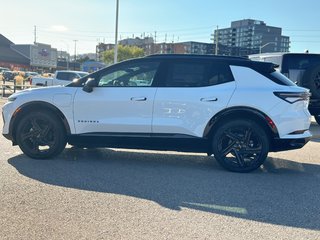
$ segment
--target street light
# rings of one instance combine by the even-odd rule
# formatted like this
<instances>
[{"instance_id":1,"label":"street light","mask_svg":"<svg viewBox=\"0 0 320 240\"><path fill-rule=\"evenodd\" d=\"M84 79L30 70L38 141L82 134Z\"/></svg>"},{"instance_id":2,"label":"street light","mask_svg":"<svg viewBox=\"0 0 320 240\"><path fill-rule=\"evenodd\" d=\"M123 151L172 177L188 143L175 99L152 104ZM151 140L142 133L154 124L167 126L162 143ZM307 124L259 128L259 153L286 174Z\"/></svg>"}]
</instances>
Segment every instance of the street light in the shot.
<instances>
[{"instance_id":1,"label":"street light","mask_svg":"<svg viewBox=\"0 0 320 240\"><path fill-rule=\"evenodd\" d=\"M118 49L118 20L119 4L119 0L116 0L116 18L115 33L115 41L114 56L114 63L117 63Z\"/></svg>"},{"instance_id":2,"label":"street light","mask_svg":"<svg viewBox=\"0 0 320 240\"><path fill-rule=\"evenodd\" d=\"M269 42L265 44L264 45L259 47L259 52L261 55L262 49L263 48L271 44L276 44L276 42Z\"/></svg>"}]
</instances>

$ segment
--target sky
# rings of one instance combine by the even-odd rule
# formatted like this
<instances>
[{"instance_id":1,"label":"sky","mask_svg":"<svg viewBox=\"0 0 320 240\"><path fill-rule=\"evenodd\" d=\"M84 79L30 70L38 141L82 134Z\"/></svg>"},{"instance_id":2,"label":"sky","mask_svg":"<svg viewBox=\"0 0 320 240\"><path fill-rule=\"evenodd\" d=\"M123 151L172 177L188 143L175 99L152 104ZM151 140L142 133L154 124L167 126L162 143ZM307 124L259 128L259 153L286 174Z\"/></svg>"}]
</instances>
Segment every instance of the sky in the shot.
<instances>
[{"instance_id":1,"label":"sky","mask_svg":"<svg viewBox=\"0 0 320 240\"><path fill-rule=\"evenodd\" d=\"M119 0L119 40L129 37L156 36L156 42L176 42L191 41L212 42L211 35L216 28L229 28L232 21L247 19L263 20L269 26L281 27L284 35L290 37L291 45L290 52L304 52L307 48L310 53L320 53L320 22L319 18L320 0L308 0L302 1L292 0L181 0ZM25 1L19 0L0 0L0 33L16 44L30 44L34 42L34 30L36 25L36 38L37 42L49 44L53 47L73 54L75 49L75 39L77 53L94 53L97 42L114 43L115 29L115 18L116 0L79 0L75 1L59 0L31 0Z\"/></svg>"}]
</instances>

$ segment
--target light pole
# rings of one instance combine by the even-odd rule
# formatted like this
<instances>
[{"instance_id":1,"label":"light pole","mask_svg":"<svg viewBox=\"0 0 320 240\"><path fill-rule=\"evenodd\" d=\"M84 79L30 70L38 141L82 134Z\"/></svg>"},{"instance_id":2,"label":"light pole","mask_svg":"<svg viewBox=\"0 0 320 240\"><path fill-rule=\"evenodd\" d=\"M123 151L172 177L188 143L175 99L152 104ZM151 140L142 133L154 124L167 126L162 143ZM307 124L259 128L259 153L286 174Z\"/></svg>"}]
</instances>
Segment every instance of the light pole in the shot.
<instances>
[{"instance_id":1,"label":"light pole","mask_svg":"<svg viewBox=\"0 0 320 240\"><path fill-rule=\"evenodd\" d=\"M117 63L118 53L118 21L119 5L119 0L116 0L116 18L115 33L115 40L114 55L114 63Z\"/></svg>"},{"instance_id":2,"label":"light pole","mask_svg":"<svg viewBox=\"0 0 320 240\"><path fill-rule=\"evenodd\" d=\"M263 48L271 44L276 44L276 42L269 42L265 44L261 46L261 44L259 48L259 52L261 55L262 49Z\"/></svg>"},{"instance_id":3,"label":"light pole","mask_svg":"<svg viewBox=\"0 0 320 240\"><path fill-rule=\"evenodd\" d=\"M76 49L77 45L76 44L78 40L72 40L75 42L75 46L74 49L75 47L74 52L74 71L76 67L76 53L77 55Z\"/></svg>"}]
</instances>

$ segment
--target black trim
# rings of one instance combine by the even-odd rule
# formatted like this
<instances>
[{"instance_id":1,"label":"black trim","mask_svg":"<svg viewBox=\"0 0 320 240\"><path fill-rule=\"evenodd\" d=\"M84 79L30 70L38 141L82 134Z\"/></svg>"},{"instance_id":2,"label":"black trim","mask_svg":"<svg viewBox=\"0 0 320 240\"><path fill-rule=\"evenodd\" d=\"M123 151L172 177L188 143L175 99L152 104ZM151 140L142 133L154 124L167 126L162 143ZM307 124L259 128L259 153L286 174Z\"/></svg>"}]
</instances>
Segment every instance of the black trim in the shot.
<instances>
[{"instance_id":1,"label":"black trim","mask_svg":"<svg viewBox=\"0 0 320 240\"><path fill-rule=\"evenodd\" d=\"M252 116L257 118L263 122L268 128L272 134L272 137L275 138L279 137L278 131L275 125L268 121L272 119L262 112L256 109L248 107L232 107L223 110L215 115L216 116L212 117L205 128L204 132L204 136L205 138L209 138L216 124L220 124L218 123L222 120L234 119L228 117L235 114L238 118L245 119L251 119Z\"/></svg>"},{"instance_id":2,"label":"black trim","mask_svg":"<svg viewBox=\"0 0 320 240\"><path fill-rule=\"evenodd\" d=\"M136 133L94 133L92 134L69 135L67 140L69 144L74 145L80 147L106 147L123 148L134 149L157 150L168 150L172 151L195 152L202 152L206 153L209 152L211 143L208 139L195 137L187 135L175 134L152 134L142 133L144 134Z\"/></svg>"},{"instance_id":3,"label":"black trim","mask_svg":"<svg viewBox=\"0 0 320 240\"><path fill-rule=\"evenodd\" d=\"M19 122L20 118L21 117L28 112L36 110L37 111L47 110L52 111L58 114L58 116L62 121L66 131L67 135L70 135L71 133L70 127L63 113L55 106L49 103L41 101L32 101L34 102L29 102L22 105L16 109L10 121L9 126L9 134L8 134L13 142L14 146L16 144L15 133L14 131L17 123Z\"/></svg>"},{"instance_id":4,"label":"black trim","mask_svg":"<svg viewBox=\"0 0 320 240\"><path fill-rule=\"evenodd\" d=\"M306 143L310 141L311 137L307 137L309 138L288 139L281 139L277 138L273 139L272 144L270 148L270 152L276 152L290 150L299 149L303 147Z\"/></svg>"}]
</instances>

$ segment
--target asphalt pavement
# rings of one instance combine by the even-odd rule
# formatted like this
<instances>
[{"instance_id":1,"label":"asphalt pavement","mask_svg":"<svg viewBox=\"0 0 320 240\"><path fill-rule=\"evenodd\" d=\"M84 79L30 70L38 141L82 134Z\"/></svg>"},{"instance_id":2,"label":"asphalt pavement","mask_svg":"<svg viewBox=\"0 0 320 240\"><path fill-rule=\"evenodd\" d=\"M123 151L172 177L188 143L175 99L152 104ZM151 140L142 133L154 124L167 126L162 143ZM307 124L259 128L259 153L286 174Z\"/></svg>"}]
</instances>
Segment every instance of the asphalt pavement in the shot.
<instances>
[{"instance_id":1,"label":"asphalt pavement","mask_svg":"<svg viewBox=\"0 0 320 240\"><path fill-rule=\"evenodd\" d=\"M208 157L202 154L111 149L79 149L68 146L61 155L51 160L34 160L23 155L18 147L12 147L10 142L0 135L0 230L0 239L222 239L320 239L320 127L313 122L311 129L315 137L302 149L278 153L271 153L262 168L249 174L241 174L228 172L221 168L212 157Z\"/></svg>"}]
</instances>

